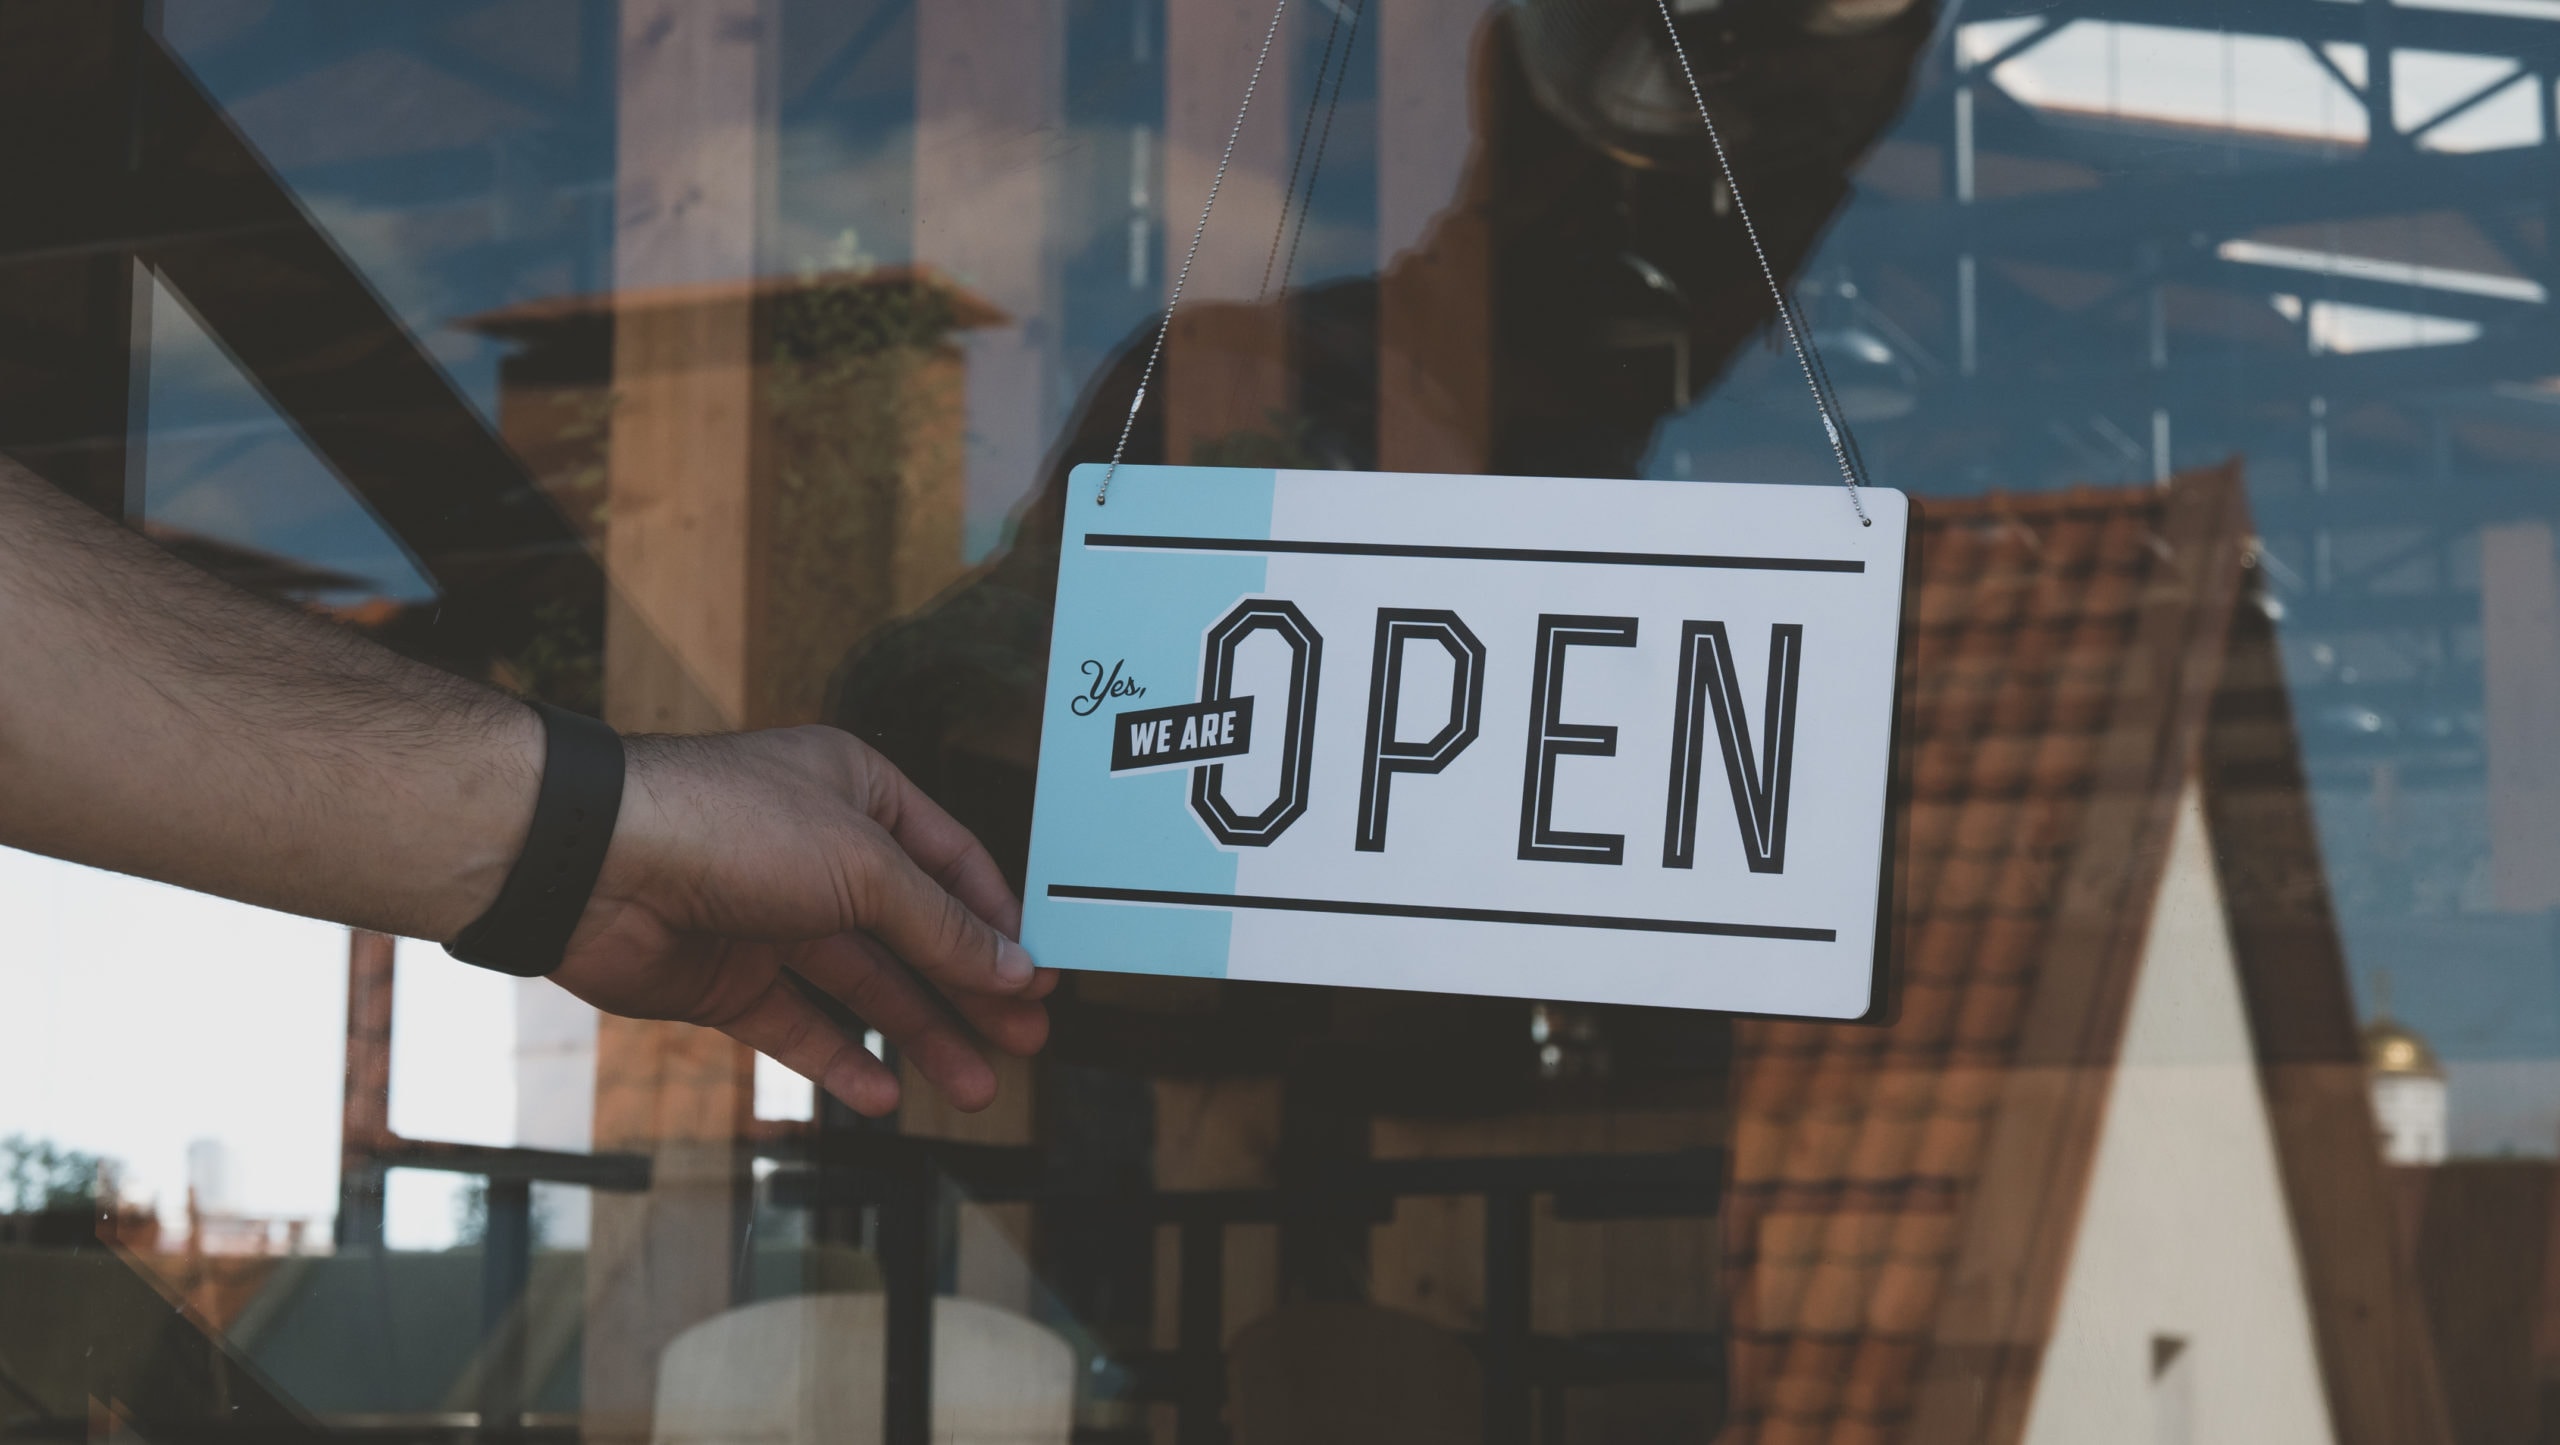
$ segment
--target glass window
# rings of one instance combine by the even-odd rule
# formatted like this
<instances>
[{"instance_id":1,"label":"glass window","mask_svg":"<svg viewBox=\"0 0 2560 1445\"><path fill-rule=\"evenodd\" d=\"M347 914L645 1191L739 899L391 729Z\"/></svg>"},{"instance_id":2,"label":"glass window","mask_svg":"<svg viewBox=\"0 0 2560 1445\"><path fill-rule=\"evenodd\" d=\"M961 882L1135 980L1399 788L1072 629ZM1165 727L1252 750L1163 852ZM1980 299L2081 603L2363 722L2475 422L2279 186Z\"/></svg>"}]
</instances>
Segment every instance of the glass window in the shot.
<instances>
[{"instance_id":1,"label":"glass window","mask_svg":"<svg viewBox=\"0 0 2560 1445\"><path fill-rule=\"evenodd\" d=\"M2560 5L2550 1L1304 0L1274 8L1215 0L28 0L0 5L0 451L203 569L468 676L652 733L831 723L878 747L1023 875L1067 467L1115 456L1242 467L1841 485L1789 326L1817 361L1863 473L1922 502L1904 684L1890 1020L1846 1026L1631 1007L1091 973L1064 981L1049 1046L971 1115L916 1084L892 1119L865 1120L716 1033L599 1016L551 984L469 971L432 948L0 853L0 1438L210 1435L1234 1445L1337 1441L2516 1441L2560 1430L2546 1318L2560 1302L2560 324ZM1669 21L1719 128L1721 163L1664 37Z\"/></svg>"}]
</instances>

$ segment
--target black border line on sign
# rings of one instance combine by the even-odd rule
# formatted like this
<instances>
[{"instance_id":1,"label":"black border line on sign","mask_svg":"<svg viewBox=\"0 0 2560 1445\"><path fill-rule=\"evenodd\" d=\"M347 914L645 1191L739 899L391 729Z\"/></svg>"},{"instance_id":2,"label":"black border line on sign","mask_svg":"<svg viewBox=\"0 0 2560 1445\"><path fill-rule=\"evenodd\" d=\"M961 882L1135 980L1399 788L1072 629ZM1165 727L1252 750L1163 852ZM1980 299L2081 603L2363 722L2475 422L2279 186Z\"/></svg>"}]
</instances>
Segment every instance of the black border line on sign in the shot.
<instances>
[{"instance_id":1,"label":"black border line on sign","mask_svg":"<svg viewBox=\"0 0 2560 1445\"><path fill-rule=\"evenodd\" d=\"M1521 548L1105 533L1087 533L1083 544L1091 549L1306 554L1427 559L1830 573L1864 573L1864 560L1681 554Z\"/></svg>"},{"instance_id":2,"label":"black border line on sign","mask_svg":"<svg viewBox=\"0 0 2560 1445\"><path fill-rule=\"evenodd\" d=\"M1392 917L1753 938L1806 942L1835 942L1836 929L1461 907L1177 891L1052 883L1045 889L1049 897L1063 900Z\"/></svg>"}]
</instances>

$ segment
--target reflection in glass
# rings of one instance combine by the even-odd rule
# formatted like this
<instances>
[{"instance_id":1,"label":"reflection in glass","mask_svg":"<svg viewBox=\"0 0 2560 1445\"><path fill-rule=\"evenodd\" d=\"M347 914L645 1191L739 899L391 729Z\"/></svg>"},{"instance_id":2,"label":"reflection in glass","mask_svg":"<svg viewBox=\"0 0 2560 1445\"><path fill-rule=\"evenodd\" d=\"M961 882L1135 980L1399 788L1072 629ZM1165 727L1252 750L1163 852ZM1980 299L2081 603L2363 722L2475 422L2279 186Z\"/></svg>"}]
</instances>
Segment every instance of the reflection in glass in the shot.
<instances>
[{"instance_id":1,"label":"reflection in glass","mask_svg":"<svg viewBox=\"0 0 2560 1445\"><path fill-rule=\"evenodd\" d=\"M2549 1426L2543 1310L2560 1142L2559 560L2545 478L2560 448L2550 203L2555 15L2527 0L1970 8L1890 0L1673 3L1743 187L1877 480L1923 497L1896 1023L1881 1029L1092 974L1064 986L1051 1049L976 1117L917 1093L891 1124L863 1123L691 1030L596 1017L538 986L476 984L427 951L11 861L0 1053L0 1432L87 1433L99 1399L143 1432L317 1417L334 1430L922 1440L926 1430L1085 1441L1785 1438L2524 1440ZM467 673L654 731L832 722L875 742L1018 869L1026 845L1064 467L1109 455L1219 161L1230 168L1128 453L1145 462L1829 483L1828 452L1647 0L1327 0L1291 7L1243 133L1227 135L1269 12L1195 0L587 0L433 4L0 5L11 216L0 244L0 446L204 567ZM101 1373L75 1378L34 1300L81 1300Z\"/></svg>"}]
</instances>

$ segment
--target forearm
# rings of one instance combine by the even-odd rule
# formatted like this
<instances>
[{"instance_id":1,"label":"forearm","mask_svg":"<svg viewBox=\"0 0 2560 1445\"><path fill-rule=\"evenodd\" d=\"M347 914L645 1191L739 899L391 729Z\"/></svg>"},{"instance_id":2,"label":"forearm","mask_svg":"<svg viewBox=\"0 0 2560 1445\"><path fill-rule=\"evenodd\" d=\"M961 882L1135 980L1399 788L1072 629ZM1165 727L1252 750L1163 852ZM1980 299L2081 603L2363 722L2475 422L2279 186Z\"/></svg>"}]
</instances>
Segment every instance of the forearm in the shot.
<instances>
[{"instance_id":1,"label":"forearm","mask_svg":"<svg viewBox=\"0 0 2560 1445\"><path fill-rule=\"evenodd\" d=\"M522 840L541 772L541 727L528 709L501 694L404 659L334 624L252 597L177 561L0 458L0 843L285 910L422 938L449 938L494 898Z\"/></svg>"}]
</instances>

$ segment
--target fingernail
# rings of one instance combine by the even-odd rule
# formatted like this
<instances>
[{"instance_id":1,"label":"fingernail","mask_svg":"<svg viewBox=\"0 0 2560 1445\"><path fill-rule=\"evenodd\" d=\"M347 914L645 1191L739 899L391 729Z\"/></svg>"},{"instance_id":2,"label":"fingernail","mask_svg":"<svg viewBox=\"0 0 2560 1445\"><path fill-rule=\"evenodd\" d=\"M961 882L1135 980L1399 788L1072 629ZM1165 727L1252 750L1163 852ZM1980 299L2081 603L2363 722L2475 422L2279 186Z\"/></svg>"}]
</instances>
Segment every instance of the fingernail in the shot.
<instances>
[{"instance_id":1,"label":"fingernail","mask_svg":"<svg viewBox=\"0 0 2560 1445\"><path fill-rule=\"evenodd\" d=\"M1019 944L1009 940L1001 940L996 967L997 976L1000 981L1017 988L1028 985L1034 977L1036 969L1033 959Z\"/></svg>"}]
</instances>

